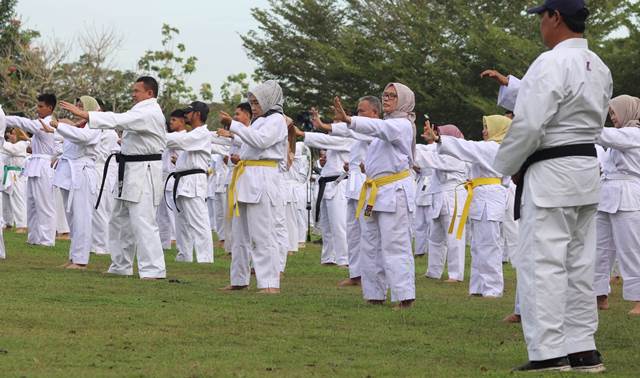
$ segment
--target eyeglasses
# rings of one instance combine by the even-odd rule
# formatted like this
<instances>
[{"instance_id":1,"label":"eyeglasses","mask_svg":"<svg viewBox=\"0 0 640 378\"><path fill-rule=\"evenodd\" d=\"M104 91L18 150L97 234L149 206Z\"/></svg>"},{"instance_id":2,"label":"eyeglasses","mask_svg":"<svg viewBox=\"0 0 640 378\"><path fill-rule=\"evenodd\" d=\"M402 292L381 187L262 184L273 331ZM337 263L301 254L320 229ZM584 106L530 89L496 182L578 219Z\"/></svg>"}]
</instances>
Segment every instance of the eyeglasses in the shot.
<instances>
[{"instance_id":1,"label":"eyeglasses","mask_svg":"<svg viewBox=\"0 0 640 378\"><path fill-rule=\"evenodd\" d=\"M390 100L397 99L398 97L398 95L394 93L383 93L382 98L384 100Z\"/></svg>"}]
</instances>

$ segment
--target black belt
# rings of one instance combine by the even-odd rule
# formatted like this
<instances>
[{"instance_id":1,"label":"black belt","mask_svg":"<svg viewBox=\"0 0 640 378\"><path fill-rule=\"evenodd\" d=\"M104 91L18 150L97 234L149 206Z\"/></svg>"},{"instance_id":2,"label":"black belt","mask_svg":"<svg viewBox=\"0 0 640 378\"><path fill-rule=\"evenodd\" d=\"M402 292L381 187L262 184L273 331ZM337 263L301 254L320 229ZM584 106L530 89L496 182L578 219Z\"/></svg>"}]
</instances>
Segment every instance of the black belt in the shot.
<instances>
[{"instance_id":1,"label":"black belt","mask_svg":"<svg viewBox=\"0 0 640 378\"><path fill-rule=\"evenodd\" d=\"M115 156L118 164L118 197L120 197L122 193L126 162L137 162L158 161L162 160L162 154L134 155L126 155L119 153L113 153L106 159L104 168L102 181L95 209L98 209L103 191L111 159Z\"/></svg>"},{"instance_id":2,"label":"black belt","mask_svg":"<svg viewBox=\"0 0 640 378\"><path fill-rule=\"evenodd\" d=\"M542 161L566 157L576 156L591 157L597 157L597 152L594 144L578 144L572 145L561 146L540 150L529 156L516 176L516 182L517 186L515 198L514 211L514 219L517 220L521 217L520 210L522 196L524 187L525 175L528 169L534 164Z\"/></svg>"},{"instance_id":3,"label":"black belt","mask_svg":"<svg viewBox=\"0 0 640 378\"><path fill-rule=\"evenodd\" d=\"M331 176L327 177L322 177L318 180L319 188L316 204L315 221L318 222L320 217L321 203L321 202L323 198L326 185L328 183L337 181L337 179L341 176Z\"/></svg>"},{"instance_id":4,"label":"black belt","mask_svg":"<svg viewBox=\"0 0 640 378\"><path fill-rule=\"evenodd\" d=\"M192 169L188 170L170 173L167 178L164 185L164 193L166 193L166 188L170 178L174 177L173 194L172 193L174 203L178 212L182 211L178 208L177 199L177 191L178 185L181 179L186 176L198 174L207 174L207 171L200 169ZM163 194L165 202L168 208L172 209L166 199L166 194Z\"/></svg>"}]
</instances>

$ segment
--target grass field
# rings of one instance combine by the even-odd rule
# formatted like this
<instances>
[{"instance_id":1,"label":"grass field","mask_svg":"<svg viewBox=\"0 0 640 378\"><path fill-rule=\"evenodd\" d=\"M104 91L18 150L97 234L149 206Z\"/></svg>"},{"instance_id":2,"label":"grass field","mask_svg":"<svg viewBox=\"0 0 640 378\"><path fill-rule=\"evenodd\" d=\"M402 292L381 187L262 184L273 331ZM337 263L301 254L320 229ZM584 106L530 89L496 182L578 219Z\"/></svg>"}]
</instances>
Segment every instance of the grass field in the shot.
<instances>
[{"instance_id":1,"label":"grass field","mask_svg":"<svg viewBox=\"0 0 640 378\"><path fill-rule=\"evenodd\" d=\"M527 361L520 326L503 324L499 321L513 309L514 275L510 267L504 270L507 281L505 298L494 300L467 297L467 284L451 285L424 278L425 258L417 259L417 303L412 310L397 312L388 307L372 307L363 303L359 288L338 289L335 284L346 276L345 270L319 266L319 245L312 245L290 259L280 296L262 296L255 291L227 293L216 290L228 283L229 260L217 251L215 265L173 263L174 253L167 253L168 280L158 282L101 275L108 266L109 257L93 257L88 272L69 272L56 267L65 262L69 242L59 242L55 249L29 247L24 242L24 235L5 232L8 260L0 262L0 377L206 377L210 376L261 377L301 376L397 377L412 376L445 377L509 376L511 367ZM611 303L613 309L602 314L598 342L608 367L608 376L640 376L640 319L631 319L626 314L630 306L620 301L620 287L616 287Z\"/></svg>"}]
</instances>

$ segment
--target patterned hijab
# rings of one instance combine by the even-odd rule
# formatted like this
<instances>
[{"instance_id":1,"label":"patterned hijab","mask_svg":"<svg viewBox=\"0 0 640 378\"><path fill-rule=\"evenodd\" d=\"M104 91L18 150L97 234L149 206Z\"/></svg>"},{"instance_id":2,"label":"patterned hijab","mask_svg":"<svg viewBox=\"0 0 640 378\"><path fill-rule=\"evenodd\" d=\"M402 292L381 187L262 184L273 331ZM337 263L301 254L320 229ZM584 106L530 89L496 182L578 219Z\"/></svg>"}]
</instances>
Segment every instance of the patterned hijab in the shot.
<instances>
[{"instance_id":1,"label":"patterned hijab","mask_svg":"<svg viewBox=\"0 0 640 378\"><path fill-rule=\"evenodd\" d=\"M511 125L512 121L511 119L502 115L483 116L483 124L487 129L488 137L488 141L493 141L498 143L502 143Z\"/></svg>"},{"instance_id":2,"label":"patterned hijab","mask_svg":"<svg viewBox=\"0 0 640 378\"><path fill-rule=\"evenodd\" d=\"M253 95L257 100L265 114L274 112L283 113L283 105L284 101L283 92L281 88L277 82L273 80L269 80L259 85L250 91L248 95Z\"/></svg>"}]
</instances>

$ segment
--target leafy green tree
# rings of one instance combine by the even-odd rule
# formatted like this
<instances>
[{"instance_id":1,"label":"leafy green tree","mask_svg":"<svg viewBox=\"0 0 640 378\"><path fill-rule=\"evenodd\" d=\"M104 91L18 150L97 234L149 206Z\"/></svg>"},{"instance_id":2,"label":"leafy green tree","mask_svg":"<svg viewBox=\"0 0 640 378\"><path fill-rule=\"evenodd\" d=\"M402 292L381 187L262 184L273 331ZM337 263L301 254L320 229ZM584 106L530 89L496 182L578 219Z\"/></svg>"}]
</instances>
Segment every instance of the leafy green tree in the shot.
<instances>
[{"instance_id":1,"label":"leafy green tree","mask_svg":"<svg viewBox=\"0 0 640 378\"><path fill-rule=\"evenodd\" d=\"M232 110L236 106L244 99L249 89L248 75L245 73L241 73L234 75L229 75L225 80L220 89L222 101L228 110Z\"/></svg>"},{"instance_id":2,"label":"leafy green tree","mask_svg":"<svg viewBox=\"0 0 640 378\"><path fill-rule=\"evenodd\" d=\"M139 69L159 79L160 88L159 103L166 112L170 112L181 105L196 100L196 93L187 83L188 77L195 72L198 59L194 56L182 56L186 51L186 46L182 43L177 43L176 39L180 33L179 29L163 23L162 32L162 49L155 51L147 51L138 63ZM201 87L200 96L203 101L212 101L213 95L211 84L205 84Z\"/></svg>"},{"instance_id":3,"label":"leafy green tree","mask_svg":"<svg viewBox=\"0 0 640 378\"><path fill-rule=\"evenodd\" d=\"M419 114L428 113L436 123L455 123L469 135L479 137L481 115L504 111L496 107L497 88L493 82L479 79L479 73L490 68L521 77L535 57L545 50L539 34L539 23L536 17L525 15L526 8L538 4L539 0L381 0L373 2L362 0L270 0L271 9L253 9L253 15L260 26L242 37L250 57L258 62L259 68L256 73L260 80L269 78L279 80L284 88L289 112L312 106L328 107L333 95L343 96L349 104L354 104L358 97L368 94L380 94L386 82L400 81L410 86L416 94L416 109ZM589 3L592 14L587 35L591 42L591 47L609 63L617 83L625 83L627 92L638 91L632 84L638 82L638 70L632 68L638 66L638 28L639 2L632 0L603 0ZM616 32L621 25L629 31L629 36L620 37Z\"/></svg>"}]
</instances>

